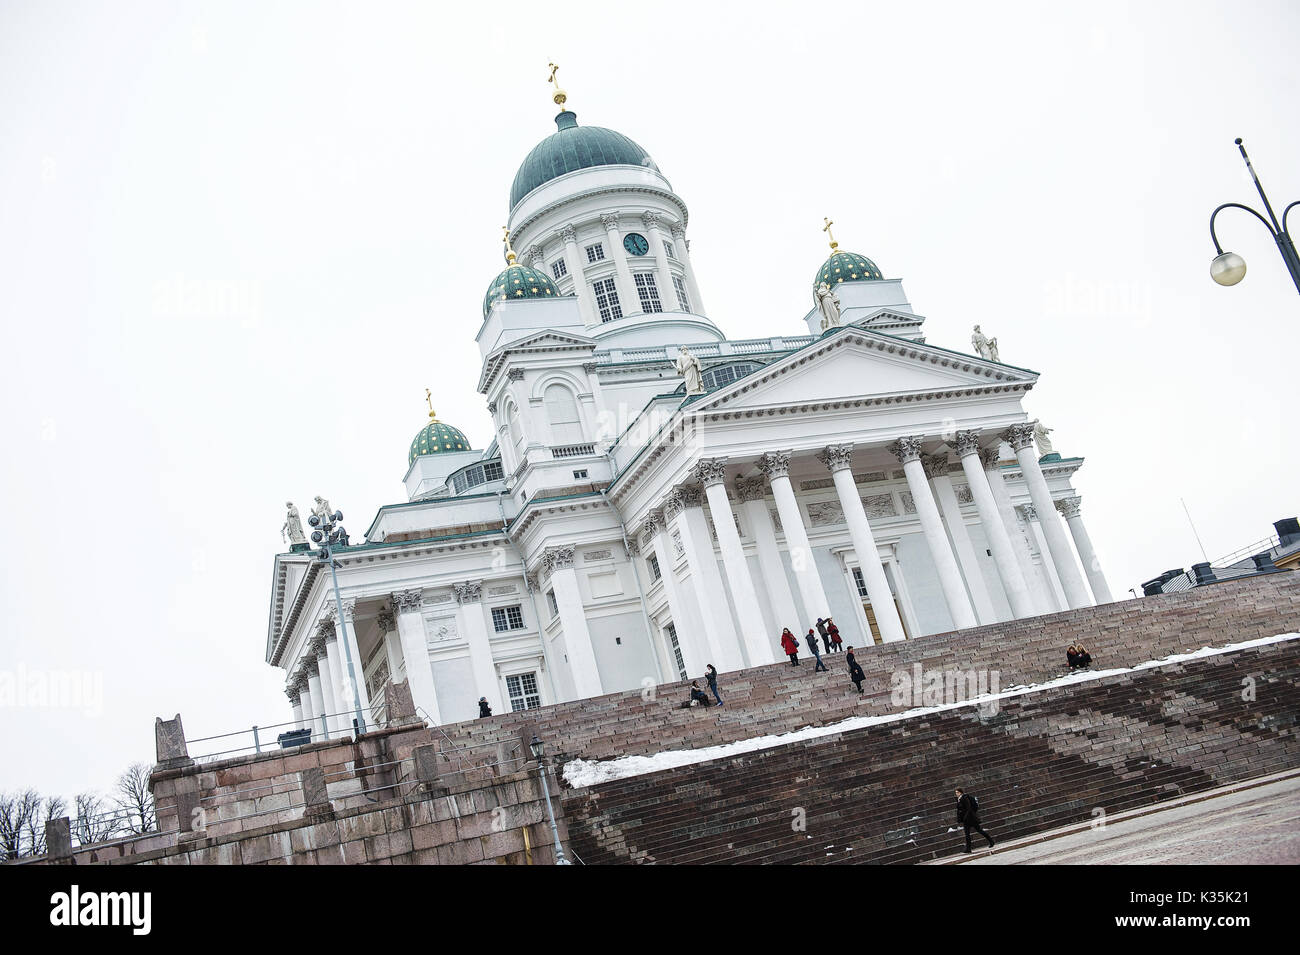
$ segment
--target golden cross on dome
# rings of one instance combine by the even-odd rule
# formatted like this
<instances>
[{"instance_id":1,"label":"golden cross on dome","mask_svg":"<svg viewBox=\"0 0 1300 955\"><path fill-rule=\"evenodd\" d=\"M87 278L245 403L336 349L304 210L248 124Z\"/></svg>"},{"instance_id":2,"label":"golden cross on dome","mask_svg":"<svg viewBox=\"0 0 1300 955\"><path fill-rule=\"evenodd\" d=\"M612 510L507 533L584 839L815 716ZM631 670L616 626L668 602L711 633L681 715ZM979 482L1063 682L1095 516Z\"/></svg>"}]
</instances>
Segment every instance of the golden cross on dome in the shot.
<instances>
[{"instance_id":1,"label":"golden cross on dome","mask_svg":"<svg viewBox=\"0 0 1300 955\"><path fill-rule=\"evenodd\" d=\"M560 88L556 76L559 66L552 62L548 64L550 70L550 74L547 81L554 85L555 89L552 97L555 104L563 109L567 98L565 91Z\"/></svg>"},{"instance_id":2,"label":"golden cross on dome","mask_svg":"<svg viewBox=\"0 0 1300 955\"><path fill-rule=\"evenodd\" d=\"M503 226L503 241L506 247L508 264L514 265L517 257L513 250L510 239L510 231L508 226Z\"/></svg>"},{"instance_id":3,"label":"golden cross on dome","mask_svg":"<svg viewBox=\"0 0 1300 955\"><path fill-rule=\"evenodd\" d=\"M830 244L830 248L834 251L838 249L838 244L834 239L831 230L831 226L835 223L827 217L823 217L825 223L823 231L827 233Z\"/></svg>"},{"instance_id":4,"label":"golden cross on dome","mask_svg":"<svg viewBox=\"0 0 1300 955\"><path fill-rule=\"evenodd\" d=\"M436 422L437 421L435 412L432 405L431 398L431 393L430 389L426 388L426 400L429 406L429 416L432 422Z\"/></svg>"}]
</instances>

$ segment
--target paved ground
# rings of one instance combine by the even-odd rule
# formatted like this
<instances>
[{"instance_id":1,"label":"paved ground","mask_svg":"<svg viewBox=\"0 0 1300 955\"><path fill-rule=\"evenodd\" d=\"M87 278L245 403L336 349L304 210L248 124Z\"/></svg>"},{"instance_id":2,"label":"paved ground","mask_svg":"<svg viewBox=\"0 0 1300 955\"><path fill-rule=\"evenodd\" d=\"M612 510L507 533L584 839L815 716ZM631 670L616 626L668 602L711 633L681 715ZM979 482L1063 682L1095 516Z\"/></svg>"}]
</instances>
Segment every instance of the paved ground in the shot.
<instances>
[{"instance_id":1,"label":"paved ground","mask_svg":"<svg viewBox=\"0 0 1300 955\"><path fill-rule=\"evenodd\" d=\"M967 864L1300 864L1300 776L1253 788L1231 792L1203 801L1190 803L1135 818L1111 822L1103 829L1089 830L996 853L982 853L978 848ZM987 828L997 837L996 820L984 820Z\"/></svg>"}]
</instances>

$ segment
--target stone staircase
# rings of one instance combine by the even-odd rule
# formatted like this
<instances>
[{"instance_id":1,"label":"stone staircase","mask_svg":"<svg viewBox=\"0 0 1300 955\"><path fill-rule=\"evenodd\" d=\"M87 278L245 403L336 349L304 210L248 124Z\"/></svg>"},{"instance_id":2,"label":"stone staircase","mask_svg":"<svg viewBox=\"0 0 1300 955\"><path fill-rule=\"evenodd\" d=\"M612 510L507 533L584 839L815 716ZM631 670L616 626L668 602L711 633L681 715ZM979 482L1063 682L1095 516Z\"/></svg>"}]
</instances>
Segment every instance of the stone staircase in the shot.
<instances>
[{"instance_id":1,"label":"stone staircase","mask_svg":"<svg viewBox=\"0 0 1300 955\"><path fill-rule=\"evenodd\" d=\"M831 671L816 674L810 660L796 668L781 663L722 674L719 682L724 708L678 709L688 694L684 683L658 685L648 697L632 691L443 726L437 744L470 759L491 760L500 745L516 746L524 727L540 736L560 760L579 757L590 759L702 747L839 722L851 716L880 715L908 708L890 704L891 675L920 663L924 669L997 672L1001 688L1042 682L1066 673L1065 647L1081 640L1090 650L1097 668L1127 667L1173 654L1300 630L1300 574L1289 572L1217 583L1185 592L1120 602L860 649L856 657L866 673L865 695L860 698L850 683L842 654L822 655Z\"/></svg>"},{"instance_id":2,"label":"stone staircase","mask_svg":"<svg viewBox=\"0 0 1300 955\"><path fill-rule=\"evenodd\" d=\"M1300 766L1297 715L1300 711L1300 639L1009 698L990 716L970 706L571 791L563 801L573 847L587 864L652 863L913 863L951 854L962 847L952 791L958 785L978 795L986 828L999 840L1012 839L1117 812ZM1246 679L1254 686L1254 700L1242 699Z\"/></svg>"}]
</instances>

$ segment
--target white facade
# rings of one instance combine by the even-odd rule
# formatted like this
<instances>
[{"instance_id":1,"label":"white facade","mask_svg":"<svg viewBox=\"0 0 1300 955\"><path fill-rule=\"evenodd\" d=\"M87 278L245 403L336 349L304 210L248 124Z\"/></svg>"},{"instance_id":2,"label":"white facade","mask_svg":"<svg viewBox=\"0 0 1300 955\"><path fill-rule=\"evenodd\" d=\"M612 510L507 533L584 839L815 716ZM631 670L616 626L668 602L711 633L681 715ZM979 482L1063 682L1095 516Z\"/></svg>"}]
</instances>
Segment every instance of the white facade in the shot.
<instances>
[{"instance_id":1,"label":"white facade","mask_svg":"<svg viewBox=\"0 0 1300 955\"><path fill-rule=\"evenodd\" d=\"M837 284L844 324L821 334L819 312L789 317L790 335L729 341L707 316L689 256L686 206L658 171L646 165L618 164L575 169L547 181L522 198L510 214L511 241L522 262L551 278L559 296L493 302L478 331L482 392L496 432L488 450L420 454L404 476L406 499L381 508L360 544L335 550L344 628L339 628L329 570L308 551L276 556L266 660L284 669L295 714L323 733L351 730L349 662L365 675L360 701L367 721L379 713L384 682L408 680L417 706L435 723L474 718L481 696L498 712L700 676L707 662L724 671L775 661L783 626L802 636L821 617L833 617L846 643L855 647L1110 600L1070 482L1082 458L1037 457L1023 400L1038 373L931 345L897 278ZM702 362L707 393L688 397L673 364L683 344ZM942 337L960 342L965 332L950 324Z\"/></svg>"}]
</instances>

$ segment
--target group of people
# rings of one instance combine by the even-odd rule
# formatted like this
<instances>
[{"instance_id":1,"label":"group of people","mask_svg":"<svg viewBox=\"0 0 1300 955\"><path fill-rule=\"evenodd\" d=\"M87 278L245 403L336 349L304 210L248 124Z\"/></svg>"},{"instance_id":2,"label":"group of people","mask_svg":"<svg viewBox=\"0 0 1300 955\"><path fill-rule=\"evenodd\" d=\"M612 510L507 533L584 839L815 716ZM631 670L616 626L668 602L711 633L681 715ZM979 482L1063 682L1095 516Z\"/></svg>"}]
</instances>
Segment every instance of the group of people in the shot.
<instances>
[{"instance_id":1,"label":"group of people","mask_svg":"<svg viewBox=\"0 0 1300 955\"><path fill-rule=\"evenodd\" d=\"M852 646L848 646L846 652L838 628L830 617L817 619L816 630L810 628L803 641L815 660L815 672L823 671L830 672L822 659L818 641L819 632L827 654L845 652L850 677L859 694L863 693L862 684L865 679L865 673L857 662ZM789 629L785 627L780 638L781 647L790 660L792 666L799 666L800 642Z\"/></svg>"},{"instance_id":2,"label":"group of people","mask_svg":"<svg viewBox=\"0 0 1300 955\"><path fill-rule=\"evenodd\" d=\"M1068 647L1067 652L1067 660L1071 671L1081 668L1089 667L1092 662L1092 657L1082 644L1075 644Z\"/></svg>"}]
</instances>

